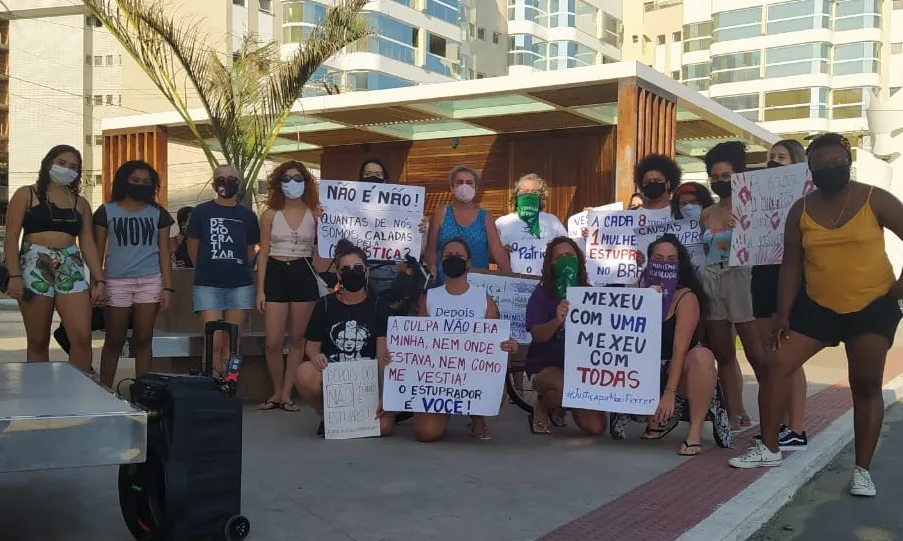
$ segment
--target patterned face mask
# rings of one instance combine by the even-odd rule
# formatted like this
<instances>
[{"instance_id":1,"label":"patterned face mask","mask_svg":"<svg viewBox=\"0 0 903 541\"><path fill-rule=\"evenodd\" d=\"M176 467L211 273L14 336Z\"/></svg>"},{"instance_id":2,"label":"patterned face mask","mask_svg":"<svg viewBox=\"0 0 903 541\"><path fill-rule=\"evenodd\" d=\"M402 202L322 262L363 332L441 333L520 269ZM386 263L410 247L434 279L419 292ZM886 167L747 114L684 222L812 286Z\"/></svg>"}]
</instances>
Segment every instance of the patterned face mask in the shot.
<instances>
[{"instance_id":1,"label":"patterned face mask","mask_svg":"<svg viewBox=\"0 0 903 541\"><path fill-rule=\"evenodd\" d=\"M565 255L556 260L553 265L553 273L556 290L559 301L566 299L567 288L576 286L578 281L578 274L579 260L576 256L570 255Z\"/></svg>"},{"instance_id":2,"label":"patterned face mask","mask_svg":"<svg viewBox=\"0 0 903 541\"><path fill-rule=\"evenodd\" d=\"M523 193L518 195L516 199L517 213L519 218L526 223L531 235L536 238L540 238L540 227L539 220L541 196L535 193Z\"/></svg>"}]
</instances>

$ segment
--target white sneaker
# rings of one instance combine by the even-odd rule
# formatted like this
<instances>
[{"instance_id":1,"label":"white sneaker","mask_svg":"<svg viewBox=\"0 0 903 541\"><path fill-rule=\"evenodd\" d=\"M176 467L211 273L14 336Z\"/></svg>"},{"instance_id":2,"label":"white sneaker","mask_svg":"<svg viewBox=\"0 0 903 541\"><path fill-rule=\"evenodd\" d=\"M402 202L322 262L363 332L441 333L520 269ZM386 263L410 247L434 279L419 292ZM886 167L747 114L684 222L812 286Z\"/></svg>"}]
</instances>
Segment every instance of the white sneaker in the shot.
<instances>
[{"instance_id":1,"label":"white sneaker","mask_svg":"<svg viewBox=\"0 0 903 541\"><path fill-rule=\"evenodd\" d=\"M766 447L761 441L756 440L752 447L748 448L745 453L729 460L729 465L735 468L746 469L750 469L760 467L773 467L780 466L782 462L782 455L781 451L773 452Z\"/></svg>"},{"instance_id":2,"label":"white sneaker","mask_svg":"<svg viewBox=\"0 0 903 541\"><path fill-rule=\"evenodd\" d=\"M876 488L871 478L869 471L863 468L856 466L854 466L850 488L850 494L854 496L868 497L872 497L876 496Z\"/></svg>"}]
</instances>

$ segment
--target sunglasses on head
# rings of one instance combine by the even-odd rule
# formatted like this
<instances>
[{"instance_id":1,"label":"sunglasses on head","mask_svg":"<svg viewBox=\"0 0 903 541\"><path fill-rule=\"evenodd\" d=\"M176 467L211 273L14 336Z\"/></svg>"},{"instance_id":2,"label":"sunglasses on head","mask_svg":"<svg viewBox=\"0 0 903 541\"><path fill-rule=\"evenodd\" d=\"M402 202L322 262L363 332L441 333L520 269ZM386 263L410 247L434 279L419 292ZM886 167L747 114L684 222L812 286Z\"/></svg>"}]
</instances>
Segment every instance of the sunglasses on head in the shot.
<instances>
[{"instance_id":1,"label":"sunglasses on head","mask_svg":"<svg viewBox=\"0 0 903 541\"><path fill-rule=\"evenodd\" d=\"M224 183L232 181L237 182L239 178L233 177L217 177L213 180L218 183Z\"/></svg>"},{"instance_id":2,"label":"sunglasses on head","mask_svg":"<svg viewBox=\"0 0 903 541\"><path fill-rule=\"evenodd\" d=\"M300 174L296 175L286 175L281 177L281 183L285 184L292 181L300 183L304 183L304 176Z\"/></svg>"}]
</instances>

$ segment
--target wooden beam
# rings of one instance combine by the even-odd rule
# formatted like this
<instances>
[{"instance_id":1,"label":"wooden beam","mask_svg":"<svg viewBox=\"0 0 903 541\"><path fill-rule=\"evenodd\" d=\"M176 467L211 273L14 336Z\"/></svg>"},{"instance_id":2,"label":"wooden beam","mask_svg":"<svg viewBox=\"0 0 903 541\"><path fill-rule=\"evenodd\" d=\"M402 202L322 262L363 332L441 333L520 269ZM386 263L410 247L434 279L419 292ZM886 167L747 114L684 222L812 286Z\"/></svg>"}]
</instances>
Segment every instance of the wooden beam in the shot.
<instances>
[{"instance_id":1,"label":"wooden beam","mask_svg":"<svg viewBox=\"0 0 903 541\"><path fill-rule=\"evenodd\" d=\"M134 160L142 160L151 165L158 173L160 177L160 188L157 201L164 207L168 204L168 136L166 128L157 126L146 126L127 130L116 130L104 131L103 135L102 156L102 177L104 200L109 200L113 179L118 168L127 161Z\"/></svg>"}]
</instances>

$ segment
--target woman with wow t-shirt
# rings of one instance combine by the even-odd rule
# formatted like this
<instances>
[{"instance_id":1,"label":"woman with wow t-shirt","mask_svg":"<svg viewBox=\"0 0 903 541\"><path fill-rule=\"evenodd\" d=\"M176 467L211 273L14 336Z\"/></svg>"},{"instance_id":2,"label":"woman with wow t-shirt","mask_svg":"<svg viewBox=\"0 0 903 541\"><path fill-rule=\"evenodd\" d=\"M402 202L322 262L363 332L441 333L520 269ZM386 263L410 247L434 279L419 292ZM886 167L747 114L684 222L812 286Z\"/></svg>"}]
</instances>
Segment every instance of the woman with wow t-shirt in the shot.
<instances>
[{"instance_id":1,"label":"woman with wow t-shirt","mask_svg":"<svg viewBox=\"0 0 903 541\"><path fill-rule=\"evenodd\" d=\"M117 170L112 185L110 202L103 204L94 214L94 235L101 254L105 252L104 273L107 297L105 313L105 340L101 356L100 380L103 385L112 387L132 315L133 323L132 349L135 353L136 377L150 370L152 337L158 311L169 309L171 286L171 263L169 255L169 228L174 223L169 213L155 202L160 183L159 175L152 166L142 161L128 161Z\"/></svg>"},{"instance_id":2,"label":"woman with wow t-shirt","mask_svg":"<svg viewBox=\"0 0 903 541\"><path fill-rule=\"evenodd\" d=\"M238 204L239 181L237 170L232 165L222 165L216 168L212 185L217 195L215 199L196 206L190 217L187 233L189 255L195 267L193 294L194 311L198 313L204 323L224 319L237 325L240 331L249 311L255 307L255 290L252 272L252 262L255 256L255 247L260 240L260 230L256 215L249 209ZM205 345L212 348L214 372L222 374L225 368L225 358L229 353L225 337L218 331L214 336L213 343Z\"/></svg>"}]
</instances>

